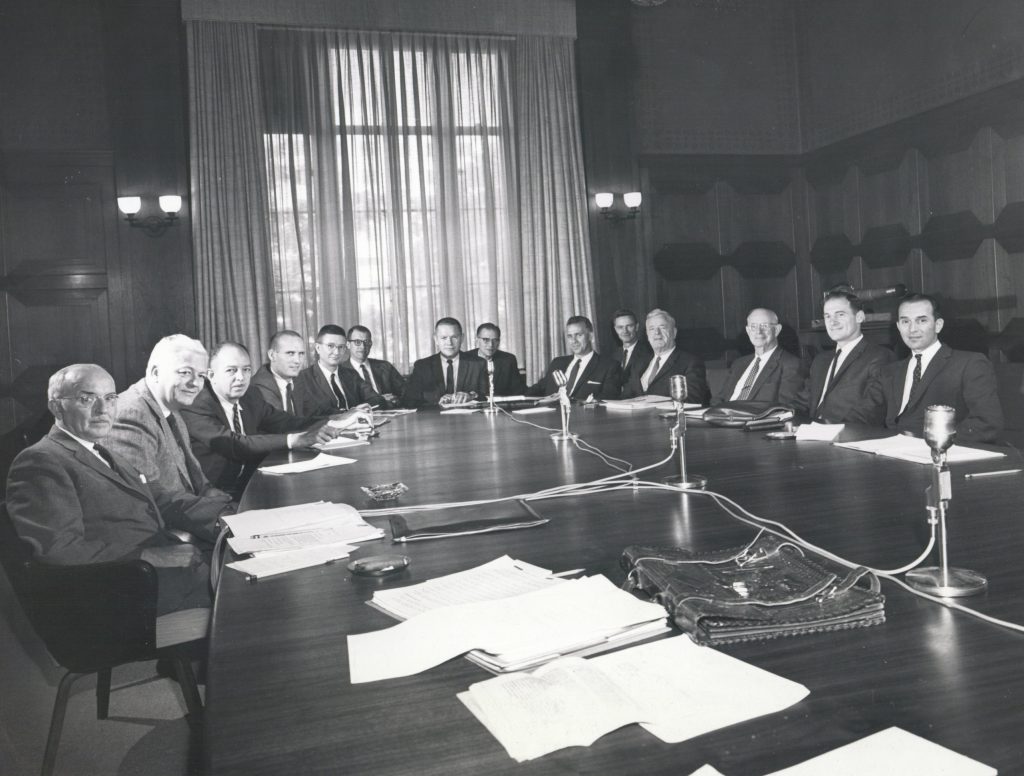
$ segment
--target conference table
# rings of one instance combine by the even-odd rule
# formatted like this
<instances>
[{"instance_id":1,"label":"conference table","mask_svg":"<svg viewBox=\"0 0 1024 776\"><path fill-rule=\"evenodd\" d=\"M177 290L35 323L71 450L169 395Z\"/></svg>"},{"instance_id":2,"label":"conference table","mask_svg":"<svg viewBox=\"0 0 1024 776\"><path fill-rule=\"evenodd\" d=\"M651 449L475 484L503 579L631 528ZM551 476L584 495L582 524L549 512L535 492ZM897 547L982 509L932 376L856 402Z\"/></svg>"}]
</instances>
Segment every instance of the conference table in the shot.
<instances>
[{"instance_id":1,"label":"conference table","mask_svg":"<svg viewBox=\"0 0 1024 776\"><path fill-rule=\"evenodd\" d=\"M461 657L411 677L351 685L345 636L389 627L397 622L366 604L375 590L408 585L482 564L504 554L555 571L581 568L622 584L621 553L631 543L718 550L750 542L758 530L729 515L707 495L630 486L615 491L529 501L531 508L551 521L541 527L403 544L380 538L361 547L352 558L398 552L412 561L400 574L377 578L352 575L345 561L248 582L240 572L223 570L211 625L205 733L207 763L210 774L350 773L397 774L688 774L707 763L733 776L768 774L894 725L1009 773L1024 771L1024 636L923 599L885 581L886 622L872 627L720 646L720 651L807 686L807 698L782 711L669 746L634 724L614 731L587 747L571 747L522 764L516 763L455 696L490 675ZM359 486L400 481L409 487L397 507L499 499L621 474L592 449L640 468L670 460L636 476L638 482L659 480L680 470L668 444L671 423L652 410L626 411L574 408L570 422L579 444L549 438L559 413L525 415L447 414L427 409L393 419L369 445L344 450L356 463L302 474L272 476L256 473L242 499L241 510L328 500L374 509ZM756 432L711 427L697 420L685 432L689 470L708 477L708 490L727 496L761 517L783 522L808 541L873 569L895 569L918 557L928 540L924 498L931 467L812 442L776 441ZM989 591L960 602L991 616L1024 623L1023 520L1024 474L965 479L965 473L1021 467L1021 455L1008 447L1006 458L952 466L953 495L949 515L951 560L988 576ZM410 524L495 518L524 513L515 499L481 505L405 513ZM839 439L881 435L881 430L848 428ZM387 517L368 517L369 522L388 530Z\"/></svg>"}]
</instances>

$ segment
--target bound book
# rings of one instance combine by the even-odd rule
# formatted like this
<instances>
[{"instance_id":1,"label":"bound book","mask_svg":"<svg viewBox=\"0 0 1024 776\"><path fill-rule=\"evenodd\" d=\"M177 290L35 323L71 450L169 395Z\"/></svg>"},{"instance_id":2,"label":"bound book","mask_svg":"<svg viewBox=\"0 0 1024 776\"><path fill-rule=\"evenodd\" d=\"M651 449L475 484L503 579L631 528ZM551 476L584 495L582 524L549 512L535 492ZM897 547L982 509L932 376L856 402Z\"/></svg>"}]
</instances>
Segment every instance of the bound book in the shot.
<instances>
[{"instance_id":1,"label":"bound book","mask_svg":"<svg viewBox=\"0 0 1024 776\"><path fill-rule=\"evenodd\" d=\"M696 553L687 549L634 546L626 548L620 563L628 573L627 588L640 591L663 604L679 628L701 645L754 640L868 626L884 622L884 602L877 577L861 566L851 571L811 555L793 543L762 530L748 545L715 552Z\"/></svg>"}]
</instances>

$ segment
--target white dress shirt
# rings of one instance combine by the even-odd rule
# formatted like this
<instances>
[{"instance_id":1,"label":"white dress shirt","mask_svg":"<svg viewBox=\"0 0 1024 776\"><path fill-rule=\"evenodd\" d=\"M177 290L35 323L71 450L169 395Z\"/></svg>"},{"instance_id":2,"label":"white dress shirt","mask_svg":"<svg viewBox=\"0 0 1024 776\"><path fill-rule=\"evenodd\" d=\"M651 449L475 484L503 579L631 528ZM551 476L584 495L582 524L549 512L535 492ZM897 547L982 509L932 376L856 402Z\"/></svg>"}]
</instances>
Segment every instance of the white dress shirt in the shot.
<instances>
[{"instance_id":1,"label":"white dress shirt","mask_svg":"<svg viewBox=\"0 0 1024 776\"><path fill-rule=\"evenodd\" d=\"M565 372L567 378L571 374L576 362L579 362L579 368L573 385L566 385L566 389L569 396L573 396L572 395L591 359L594 355L594 351L592 350L584 356L575 356L566 367Z\"/></svg>"},{"instance_id":2,"label":"white dress shirt","mask_svg":"<svg viewBox=\"0 0 1024 776\"><path fill-rule=\"evenodd\" d=\"M758 368L759 372L763 369L768 359L769 360L779 345L777 345L759 356L755 351L754 357L737 382L732 394L729 400L738 400L749 374L754 367L754 363L759 360L759 364Z\"/></svg>"},{"instance_id":3,"label":"white dress shirt","mask_svg":"<svg viewBox=\"0 0 1024 776\"><path fill-rule=\"evenodd\" d=\"M670 349L661 353L655 353L652 358L650 363L641 378L641 386L644 392L647 391L651 383L664 366L666 362L674 351L676 347L673 345ZM657 363L657 369L654 368Z\"/></svg>"},{"instance_id":4,"label":"white dress shirt","mask_svg":"<svg viewBox=\"0 0 1024 776\"><path fill-rule=\"evenodd\" d=\"M900 414L905 409L909 401L913 382L913 374L916 363L916 353L912 352L906 369L904 387L902 400L900 406ZM921 361L921 373L923 377L931 361L941 346L941 342L935 340L932 344L920 352L922 356Z\"/></svg>"},{"instance_id":5,"label":"white dress shirt","mask_svg":"<svg viewBox=\"0 0 1024 776\"><path fill-rule=\"evenodd\" d=\"M818 399L818 406L820 406L826 394L835 375L840 369L852 350L864 339L862 333L850 342L840 347L837 342L838 357L834 361L834 368L831 362L826 374L826 382L824 383L821 395Z\"/></svg>"}]
</instances>

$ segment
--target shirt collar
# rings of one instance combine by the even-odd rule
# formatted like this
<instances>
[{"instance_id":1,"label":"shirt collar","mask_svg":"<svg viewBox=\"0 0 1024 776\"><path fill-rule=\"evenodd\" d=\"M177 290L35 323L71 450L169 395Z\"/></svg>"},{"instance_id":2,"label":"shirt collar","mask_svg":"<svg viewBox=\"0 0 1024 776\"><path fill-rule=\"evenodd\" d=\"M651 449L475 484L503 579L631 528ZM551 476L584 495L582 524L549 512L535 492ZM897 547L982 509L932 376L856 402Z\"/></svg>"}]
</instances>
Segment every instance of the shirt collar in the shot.
<instances>
[{"instance_id":1,"label":"shirt collar","mask_svg":"<svg viewBox=\"0 0 1024 776\"><path fill-rule=\"evenodd\" d=\"M329 383L331 375L337 373L337 369L332 370L325 366L322 361L316 361L317 365ZM340 369L340 363L339 366Z\"/></svg>"},{"instance_id":2,"label":"shirt collar","mask_svg":"<svg viewBox=\"0 0 1024 776\"><path fill-rule=\"evenodd\" d=\"M58 425L62 432L81 445L89 451L98 454L95 448L96 443L82 438L69 431L67 428L62 425Z\"/></svg>"},{"instance_id":3,"label":"shirt collar","mask_svg":"<svg viewBox=\"0 0 1024 776\"><path fill-rule=\"evenodd\" d=\"M863 339L863 334L859 334L855 339L848 343L840 347L836 342L837 349L841 350L844 356L855 348Z\"/></svg>"},{"instance_id":4,"label":"shirt collar","mask_svg":"<svg viewBox=\"0 0 1024 776\"><path fill-rule=\"evenodd\" d=\"M158 395L151 388L148 383L144 383L147 390L154 401L157 405L163 417L166 418L171 415L171 411L164 403Z\"/></svg>"},{"instance_id":5,"label":"shirt collar","mask_svg":"<svg viewBox=\"0 0 1024 776\"><path fill-rule=\"evenodd\" d=\"M655 359L660 359L662 365L671 355L675 349L675 344L669 349L660 354L654 352L652 359L652 364Z\"/></svg>"},{"instance_id":6,"label":"shirt collar","mask_svg":"<svg viewBox=\"0 0 1024 776\"><path fill-rule=\"evenodd\" d=\"M233 403L223 399L218 395L215 394L216 397L230 422L233 415L234 409L237 405L240 413L243 410L239 403Z\"/></svg>"},{"instance_id":7,"label":"shirt collar","mask_svg":"<svg viewBox=\"0 0 1024 776\"><path fill-rule=\"evenodd\" d=\"M759 356L756 352L753 354L755 359L759 358L762 364L769 359L778 348L778 344L777 344L771 348L771 349L760 355Z\"/></svg>"},{"instance_id":8,"label":"shirt collar","mask_svg":"<svg viewBox=\"0 0 1024 776\"><path fill-rule=\"evenodd\" d=\"M927 361L932 358L941 346L941 343L937 338L933 343L921 351L919 352L923 357L922 361ZM917 355L919 353L912 352L912 356Z\"/></svg>"}]
</instances>

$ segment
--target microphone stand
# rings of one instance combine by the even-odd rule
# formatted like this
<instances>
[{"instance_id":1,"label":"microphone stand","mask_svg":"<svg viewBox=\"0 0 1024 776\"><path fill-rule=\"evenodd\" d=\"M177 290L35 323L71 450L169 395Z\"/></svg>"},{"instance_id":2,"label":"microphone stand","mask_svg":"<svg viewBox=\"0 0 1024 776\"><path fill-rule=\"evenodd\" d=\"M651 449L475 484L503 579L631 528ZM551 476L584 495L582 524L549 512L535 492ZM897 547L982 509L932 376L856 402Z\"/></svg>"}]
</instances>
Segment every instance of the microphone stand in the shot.
<instances>
[{"instance_id":1,"label":"microphone stand","mask_svg":"<svg viewBox=\"0 0 1024 776\"><path fill-rule=\"evenodd\" d=\"M555 380L558 385L558 392L561 422L561 431L551 434L551 439L557 441L566 441L575 440L577 436L569 432L569 420L571 405L567 389L567 379L565 374L560 370L556 370L553 375Z\"/></svg>"},{"instance_id":2,"label":"microphone stand","mask_svg":"<svg viewBox=\"0 0 1024 776\"><path fill-rule=\"evenodd\" d=\"M685 490L694 489L702 490L706 488L708 480L704 476L697 474L688 474L686 465L685 442L686 419L683 408L687 392L686 376L674 375L670 379L670 391L676 412L676 424L670 431L670 440L674 450L678 446L680 474L664 478L664 482Z\"/></svg>"},{"instance_id":3,"label":"microphone stand","mask_svg":"<svg viewBox=\"0 0 1024 776\"><path fill-rule=\"evenodd\" d=\"M488 383L489 387L488 394L488 406L481 411L485 414L496 414L498 411L494 401L494 361L488 358L487 363Z\"/></svg>"}]
</instances>

